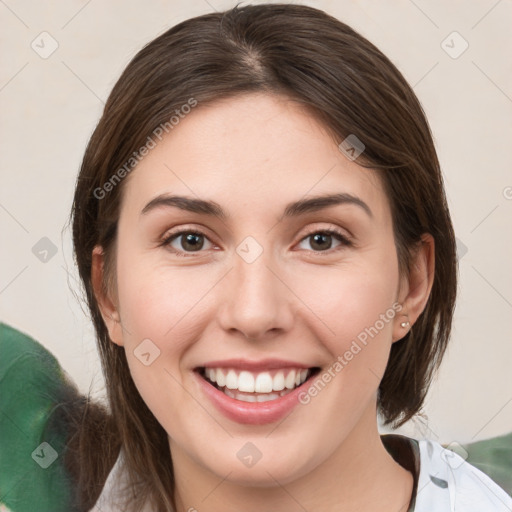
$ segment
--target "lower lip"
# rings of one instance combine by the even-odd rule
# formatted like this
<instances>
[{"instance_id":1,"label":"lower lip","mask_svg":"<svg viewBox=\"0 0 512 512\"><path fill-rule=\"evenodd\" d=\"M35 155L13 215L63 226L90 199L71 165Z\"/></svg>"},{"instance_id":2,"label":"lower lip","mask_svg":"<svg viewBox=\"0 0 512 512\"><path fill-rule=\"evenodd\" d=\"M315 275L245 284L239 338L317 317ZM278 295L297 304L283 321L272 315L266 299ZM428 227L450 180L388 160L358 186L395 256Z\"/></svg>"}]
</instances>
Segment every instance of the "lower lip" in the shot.
<instances>
[{"instance_id":1,"label":"lower lip","mask_svg":"<svg viewBox=\"0 0 512 512\"><path fill-rule=\"evenodd\" d=\"M197 372L193 372L201 388L217 409L227 417L236 422L244 424L262 425L276 422L283 418L291 412L295 406L299 405L298 395L303 390L305 385L309 386L309 379L289 393L274 400L263 402L245 402L231 398L208 382Z\"/></svg>"}]
</instances>

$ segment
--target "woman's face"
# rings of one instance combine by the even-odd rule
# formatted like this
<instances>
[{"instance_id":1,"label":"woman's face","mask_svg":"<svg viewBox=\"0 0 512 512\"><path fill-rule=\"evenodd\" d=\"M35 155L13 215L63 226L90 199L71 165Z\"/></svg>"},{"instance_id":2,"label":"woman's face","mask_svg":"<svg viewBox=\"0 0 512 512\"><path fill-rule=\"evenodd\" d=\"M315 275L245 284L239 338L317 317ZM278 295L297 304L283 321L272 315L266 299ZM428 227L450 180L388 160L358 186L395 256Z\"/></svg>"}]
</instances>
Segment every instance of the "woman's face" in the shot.
<instances>
[{"instance_id":1,"label":"woman's face","mask_svg":"<svg viewBox=\"0 0 512 512\"><path fill-rule=\"evenodd\" d=\"M195 108L145 156L124 184L118 231L116 263L117 279L116 313L122 324L109 324L112 340L125 348L132 377L143 399L169 435L173 461L240 482L267 485L289 482L309 472L340 451L363 444L376 427L376 394L393 341L407 333L399 324L405 319L399 305L401 291L390 207L377 174L350 161L315 120L290 100L261 94L252 94ZM337 200L311 202L312 197L337 196ZM291 391L296 384L313 373L313 377Z\"/></svg>"}]
</instances>

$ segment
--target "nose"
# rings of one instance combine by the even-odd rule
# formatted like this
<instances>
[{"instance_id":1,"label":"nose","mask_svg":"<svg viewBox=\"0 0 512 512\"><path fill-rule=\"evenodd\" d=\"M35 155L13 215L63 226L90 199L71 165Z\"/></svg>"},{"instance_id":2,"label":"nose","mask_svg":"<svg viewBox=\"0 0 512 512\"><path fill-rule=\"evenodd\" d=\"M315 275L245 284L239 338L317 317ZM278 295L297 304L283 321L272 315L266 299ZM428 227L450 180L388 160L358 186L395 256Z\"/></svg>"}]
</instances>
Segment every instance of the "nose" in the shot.
<instances>
[{"instance_id":1,"label":"nose","mask_svg":"<svg viewBox=\"0 0 512 512\"><path fill-rule=\"evenodd\" d=\"M217 317L222 328L227 332L241 334L254 341L269 339L290 330L293 324L293 294L287 285L285 278L264 253L254 261L249 263L235 253L234 258L234 266L223 281L222 305Z\"/></svg>"}]
</instances>

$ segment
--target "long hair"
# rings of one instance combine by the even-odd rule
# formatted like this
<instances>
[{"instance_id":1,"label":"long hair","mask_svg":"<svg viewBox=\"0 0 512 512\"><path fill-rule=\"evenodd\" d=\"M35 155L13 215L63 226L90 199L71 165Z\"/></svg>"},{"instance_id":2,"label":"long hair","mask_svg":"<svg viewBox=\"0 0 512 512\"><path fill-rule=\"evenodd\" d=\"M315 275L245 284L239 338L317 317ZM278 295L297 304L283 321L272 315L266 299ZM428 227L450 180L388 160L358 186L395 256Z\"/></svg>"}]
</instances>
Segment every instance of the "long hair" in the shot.
<instances>
[{"instance_id":1,"label":"long hair","mask_svg":"<svg viewBox=\"0 0 512 512\"><path fill-rule=\"evenodd\" d=\"M204 15L181 22L145 46L130 62L112 90L98 124L87 146L76 185L72 214L74 253L95 329L110 409L102 424L113 435L97 436L98 418L85 414L79 435L83 461L80 468L80 500L91 507L102 488L97 476L109 472L97 468L113 462L104 460L101 441L116 438L126 453L126 467L134 491L125 510L136 510L148 499L158 511L172 510L174 482L167 434L143 401L131 377L124 350L110 340L90 282L93 246L102 245L105 255L105 290L109 290L115 279L115 242L121 201L126 164L158 126L167 124L174 113L193 99L199 106L252 91L285 96L303 105L320 120L338 144L351 134L364 142L365 150L356 163L378 170L391 206L400 273L407 273L411 256L423 233L431 233L435 240L435 275L427 306L405 338L393 344L388 365L379 387L378 408L387 425L400 426L421 409L433 374L440 362L449 338L456 294L457 267L454 234L447 205L440 168L430 129L419 101L401 73L374 45L342 22L320 10L302 5L273 4L236 7L225 12ZM85 455L92 442L101 444Z\"/></svg>"}]
</instances>

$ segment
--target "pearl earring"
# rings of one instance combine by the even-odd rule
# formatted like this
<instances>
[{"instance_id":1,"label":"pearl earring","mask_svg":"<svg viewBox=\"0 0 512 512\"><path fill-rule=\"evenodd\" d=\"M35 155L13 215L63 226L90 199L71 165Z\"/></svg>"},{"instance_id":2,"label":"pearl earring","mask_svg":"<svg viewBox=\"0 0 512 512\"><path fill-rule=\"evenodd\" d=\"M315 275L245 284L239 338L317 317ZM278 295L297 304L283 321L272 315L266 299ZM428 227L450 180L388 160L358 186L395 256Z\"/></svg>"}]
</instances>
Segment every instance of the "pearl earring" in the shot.
<instances>
[{"instance_id":1,"label":"pearl earring","mask_svg":"<svg viewBox=\"0 0 512 512\"><path fill-rule=\"evenodd\" d=\"M405 328L409 326L409 322L407 321L405 322L403 322L399 325L403 328Z\"/></svg>"}]
</instances>

